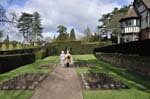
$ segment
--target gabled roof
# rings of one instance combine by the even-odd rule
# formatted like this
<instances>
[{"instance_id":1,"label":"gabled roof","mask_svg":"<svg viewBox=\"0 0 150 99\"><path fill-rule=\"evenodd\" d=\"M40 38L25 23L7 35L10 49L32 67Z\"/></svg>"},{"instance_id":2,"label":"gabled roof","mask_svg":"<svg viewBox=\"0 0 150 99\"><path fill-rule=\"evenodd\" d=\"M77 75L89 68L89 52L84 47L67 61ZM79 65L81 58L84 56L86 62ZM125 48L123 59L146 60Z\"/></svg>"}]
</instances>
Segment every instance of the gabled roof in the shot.
<instances>
[{"instance_id":1,"label":"gabled roof","mask_svg":"<svg viewBox=\"0 0 150 99\"><path fill-rule=\"evenodd\" d=\"M150 8L150 0L143 0L144 4L149 8Z\"/></svg>"},{"instance_id":2,"label":"gabled roof","mask_svg":"<svg viewBox=\"0 0 150 99\"><path fill-rule=\"evenodd\" d=\"M125 13L125 16L119 21L125 20L123 19L135 18L139 18L139 16L136 12L136 11L133 6L130 6L129 10Z\"/></svg>"}]
</instances>

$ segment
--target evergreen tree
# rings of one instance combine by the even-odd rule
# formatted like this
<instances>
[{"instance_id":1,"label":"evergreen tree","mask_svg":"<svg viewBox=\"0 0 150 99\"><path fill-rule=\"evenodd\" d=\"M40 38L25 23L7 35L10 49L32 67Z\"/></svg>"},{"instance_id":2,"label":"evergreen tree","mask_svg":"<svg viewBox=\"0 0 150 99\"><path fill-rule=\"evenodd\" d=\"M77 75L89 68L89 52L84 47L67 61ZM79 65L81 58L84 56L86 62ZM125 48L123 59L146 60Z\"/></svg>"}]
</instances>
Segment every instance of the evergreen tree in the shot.
<instances>
[{"instance_id":1,"label":"evergreen tree","mask_svg":"<svg viewBox=\"0 0 150 99\"><path fill-rule=\"evenodd\" d=\"M52 41L55 42L56 39L55 34Z\"/></svg>"},{"instance_id":2,"label":"evergreen tree","mask_svg":"<svg viewBox=\"0 0 150 99\"><path fill-rule=\"evenodd\" d=\"M33 14L26 13L22 13L21 17L19 18L17 27L18 27L20 33L22 33L24 37L24 42L28 43L33 41L35 42L39 41L43 38L42 33L43 27L42 29L40 16L38 12L34 12Z\"/></svg>"},{"instance_id":3,"label":"evergreen tree","mask_svg":"<svg viewBox=\"0 0 150 99\"><path fill-rule=\"evenodd\" d=\"M40 16L38 12L34 12L33 15L33 34L34 42L35 42L41 39L42 37L43 39L42 33L43 27L42 29Z\"/></svg>"},{"instance_id":4,"label":"evergreen tree","mask_svg":"<svg viewBox=\"0 0 150 99\"><path fill-rule=\"evenodd\" d=\"M59 34L59 35L56 40L59 41L64 41L68 40L69 36L67 33L63 33Z\"/></svg>"},{"instance_id":5,"label":"evergreen tree","mask_svg":"<svg viewBox=\"0 0 150 99\"><path fill-rule=\"evenodd\" d=\"M93 37L93 36L89 27L87 27L84 31L84 36L82 40L82 41L86 42L90 42Z\"/></svg>"},{"instance_id":6,"label":"evergreen tree","mask_svg":"<svg viewBox=\"0 0 150 99\"><path fill-rule=\"evenodd\" d=\"M84 35L92 35L90 28L87 26L87 27L84 31Z\"/></svg>"},{"instance_id":7,"label":"evergreen tree","mask_svg":"<svg viewBox=\"0 0 150 99\"><path fill-rule=\"evenodd\" d=\"M61 25L57 27L58 29L57 33L58 31L60 33L57 38L56 40L59 41L65 41L69 39L69 35L67 33L67 28L63 25Z\"/></svg>"},{"instance_id":8,"label":"evergreen tree","mask_svg":"<svg viewBox=\"0 0 150 99\"><path fill-rule=\"evenodd\" d=\"M9 38L8 34L4 40L4 43L8 45L10 41Z\"/></svg>"},{"instance_id":9,"label":"evergreen tree","mask_svg":"<svg viewBox=\"0 0 150 99\"><path fill-rule=\"evenodd\" d=\"M33 19L33 15L28 13L22 13L21 17L19 18L17 28L18 26L19 32L20 33L22 33L24 37L24 42L29 43L30 40L32 40L31 34L32 36L32 32L33 28L32 30L33 22L32 24Z\"/></svg>"},{"instance_id":10,"label":"evergreen tree","mask_svg":"<svg viewBox=\"0 0 150 99\"><path fill-rule=\"evenodd\" d=\"M0 41L1 43L1 39L3 36L3 32L4 31L0 30Z\"/></svg>"},{"instance_id":11,"label":"evergreen tree","mask_svg":"<svg viewBox=\"0 0 150 99\"><path fill-rule=\"evenodd\" d=\"M74 29L71 29L70 36L70 40L72 41L76 40L76 37Z\"/></svg>"}]
</instances>

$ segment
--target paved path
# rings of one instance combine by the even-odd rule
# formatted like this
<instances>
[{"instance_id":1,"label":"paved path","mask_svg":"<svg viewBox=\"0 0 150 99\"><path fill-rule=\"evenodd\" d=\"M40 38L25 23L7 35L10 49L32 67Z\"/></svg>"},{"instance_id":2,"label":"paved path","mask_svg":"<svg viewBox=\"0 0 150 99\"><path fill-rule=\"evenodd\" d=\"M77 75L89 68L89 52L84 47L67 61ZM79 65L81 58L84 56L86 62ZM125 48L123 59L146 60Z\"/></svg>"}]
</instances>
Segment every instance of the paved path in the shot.
<instances>
[{"instance_id":1,"label":"paved path","mask_svg":"<svg viewBox=\"0 0 150 99\"><path fill-rule=\"evenodd\" d=\"M57 66L54 71L47 79L42 82L41 86L39 86L38 90L37 88L34 94L31 98L32 99L83 99L82 92L82 91L78 77L74 68L65 68L58 66Z\"/></svg>"}]
</instances>

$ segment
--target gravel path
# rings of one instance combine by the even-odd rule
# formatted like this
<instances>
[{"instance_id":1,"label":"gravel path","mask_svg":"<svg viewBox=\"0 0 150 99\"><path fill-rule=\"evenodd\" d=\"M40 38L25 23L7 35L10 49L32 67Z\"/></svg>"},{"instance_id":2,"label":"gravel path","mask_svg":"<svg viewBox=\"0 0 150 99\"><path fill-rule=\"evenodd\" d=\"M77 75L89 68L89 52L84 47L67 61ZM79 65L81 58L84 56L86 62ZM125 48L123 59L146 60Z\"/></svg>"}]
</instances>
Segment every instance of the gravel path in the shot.
<instances>
[{"instance_id":1,"label":"gravel path","mask_svg":"<svg viewBox=\"0 0 150 99\"><path fill-rule=\"evenodd\" d=\"M54 71L46 80L42 82L41 86L39 86L38 90L37 88L34 94L31 98L32 99L83 99L82 92L82 91L78 77L74 68L65 68L58 66L57 66Z\"/></svg>"}]
</instances>

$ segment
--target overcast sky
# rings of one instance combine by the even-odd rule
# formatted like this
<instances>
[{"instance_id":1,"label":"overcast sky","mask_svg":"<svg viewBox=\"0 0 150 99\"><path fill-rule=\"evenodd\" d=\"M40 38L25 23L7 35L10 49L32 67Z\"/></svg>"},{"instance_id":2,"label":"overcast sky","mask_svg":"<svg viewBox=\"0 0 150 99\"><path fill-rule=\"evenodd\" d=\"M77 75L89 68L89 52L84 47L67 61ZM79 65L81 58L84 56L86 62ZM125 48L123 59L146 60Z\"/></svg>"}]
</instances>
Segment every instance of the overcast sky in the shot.
<instances>
[{"instance_id":1,"label":"overcast sky","mask_svg":"<svg viewBox=\"0 0 150 99\"><path fill-rule=\"evenodd\" d=\"M49 36L53 37L54 35L58 35L56 31L57 31L57 26L60 25L65 25L68 29L68 33L72 27L73 28L74 28L78 34L78 35L81 34L86 27L89 26L94 33L98 24L98 19L102 16L100 15L105 14L112 11L114 7L119 7L119 8L125 5L129 5L134 0L0 0L0 2L6 9L7 7L7 11L13 10L18 13L19 16L21 12L25 12L32 13L36 11L40 13L42 21L42 24L44 28L44 37ZM19 37L18 33L17 35L16 33L16 38ZM14 35L10 37L13 38L14 38L15 40Z\"/></svg>"}]
</instances>

